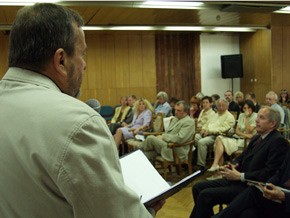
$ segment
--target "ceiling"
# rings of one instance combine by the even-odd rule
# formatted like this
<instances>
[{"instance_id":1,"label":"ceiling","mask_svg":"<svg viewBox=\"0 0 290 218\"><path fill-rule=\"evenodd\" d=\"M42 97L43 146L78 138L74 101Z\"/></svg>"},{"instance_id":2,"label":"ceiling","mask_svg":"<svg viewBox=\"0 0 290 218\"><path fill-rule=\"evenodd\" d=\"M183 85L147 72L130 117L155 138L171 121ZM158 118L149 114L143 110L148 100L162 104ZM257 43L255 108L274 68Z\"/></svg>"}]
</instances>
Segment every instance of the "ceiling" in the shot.
<instances>
[{"instance_id":1,"label":"ceiling","mask_svg":"<svg viewBox=\"0 0 290 218\"><path fill-rule=\"evenodd\" d=\"M169 9L147 8L136 8L140 2L114 2L108 1L104 2L96 1L85 1L75 2L65 2L64 4L76 10L81 14L85 21L85 25L95 26L96 25L100 26L139 25L152 25L154 26L177 25L214 26L238 26L249 27L254 26L265 27L269 27L271 23L271 15L272 11L288 5L290 5L290 2L277 1L235 2L231 1L223 2L218 1L204 2L204 5L202 9ZM12 23L18 10L22 6L0 6L0 29L5 30L9 30Z\"/></svg>"}]
</instances>

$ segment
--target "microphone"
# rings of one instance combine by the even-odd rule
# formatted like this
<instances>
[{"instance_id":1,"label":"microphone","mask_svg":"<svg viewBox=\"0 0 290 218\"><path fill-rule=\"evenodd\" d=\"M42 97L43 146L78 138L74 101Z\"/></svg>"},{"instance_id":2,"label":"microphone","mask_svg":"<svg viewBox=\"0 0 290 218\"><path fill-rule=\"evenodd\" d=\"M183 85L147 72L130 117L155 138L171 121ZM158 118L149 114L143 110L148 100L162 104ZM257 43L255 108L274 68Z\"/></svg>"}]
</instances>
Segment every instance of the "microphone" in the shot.
<instances>
[{"instance_id":1,"label":"microphone","mask_svg":"<svg viewBox=\"0 0 290 218\"><path fill-rule=\"evenodd\" d=\"M86 104L96 111L96 112L100 113L101 109L101 105L99 101L95 99L90 99L86 101Z\"/></svg>"}]
</instances>

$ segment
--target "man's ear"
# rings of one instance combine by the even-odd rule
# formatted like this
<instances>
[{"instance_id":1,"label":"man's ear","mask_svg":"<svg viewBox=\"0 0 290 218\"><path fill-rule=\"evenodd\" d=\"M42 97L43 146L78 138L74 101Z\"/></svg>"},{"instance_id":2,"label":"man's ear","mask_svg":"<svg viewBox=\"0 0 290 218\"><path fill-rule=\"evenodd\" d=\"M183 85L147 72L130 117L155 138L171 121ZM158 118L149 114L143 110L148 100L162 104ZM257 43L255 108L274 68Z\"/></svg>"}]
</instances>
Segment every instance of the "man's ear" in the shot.
<instances>
[{"instance_id":1,"label":"man's ear","mask_svg":"<svg viewBox=\"0 0 290 218\"><path fill-rule=\"evenodd\" d=\"M53 59L53 65L55 69L61 77L66 77L67 75L66 67L67 59L67 55L64 49L60 48L59 49L58 48L54 54Z\"/></svg>"}]
</instances>

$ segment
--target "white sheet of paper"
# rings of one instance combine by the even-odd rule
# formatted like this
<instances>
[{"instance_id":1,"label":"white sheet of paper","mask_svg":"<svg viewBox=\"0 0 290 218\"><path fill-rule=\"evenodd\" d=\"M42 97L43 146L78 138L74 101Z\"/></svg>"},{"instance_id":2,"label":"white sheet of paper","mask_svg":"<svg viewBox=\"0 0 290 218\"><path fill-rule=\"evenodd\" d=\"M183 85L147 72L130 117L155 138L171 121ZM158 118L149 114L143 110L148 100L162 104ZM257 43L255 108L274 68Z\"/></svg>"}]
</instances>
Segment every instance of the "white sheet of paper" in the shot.
<instances>
[{"instance_id":1,"label":"white sheet of paper","mask_svg":"<svg viewBox=\"0 0 290 218\"><path fill-rule=\"evenodd\" d=\"M163 118L164 131L165 130L166 131L170 124L172 118L174 118L174 116L170 116L170 117Z\"/></svg>"},{"instance_id":2,"label":"white sheet of paper","mask_svg":"<svg viewBox=\"0 0 290 218\"><path fill-rule=\"evenodd\" d=\"M152 165L145 155L144 155L142 151L138 150L120 159L121 166L124 179L126 185L128 186L138 194L140 198L142 203L146 202L152 198L169 189L170 185L166 182L158 172Z\"/></svg>"}]
</instances>

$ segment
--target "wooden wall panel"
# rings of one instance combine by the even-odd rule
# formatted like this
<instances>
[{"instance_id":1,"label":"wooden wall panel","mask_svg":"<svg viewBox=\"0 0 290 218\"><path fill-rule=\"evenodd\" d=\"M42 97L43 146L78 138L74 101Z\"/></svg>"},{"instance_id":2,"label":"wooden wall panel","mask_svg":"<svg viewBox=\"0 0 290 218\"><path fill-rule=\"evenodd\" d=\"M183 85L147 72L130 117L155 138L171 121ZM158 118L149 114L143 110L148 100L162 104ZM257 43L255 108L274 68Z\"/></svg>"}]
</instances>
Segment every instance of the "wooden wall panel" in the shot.
<instances>
[{"instance_id":1,"label":"wooden wall panel","mask_svg":"<svg viewBox=\"0 0 290 218\"><path fill-rule=\"evenodd\" d=\"M244 76L241 80L241 91L245 93L253 92L256 94L258 102L264 103L265 95L271 89L272 79L272 75L271 70L272 64L271 57L272 59L271 46L271 30L260 30L254 33L246 33L240 34L240 50L243 55Z\"/></svg>"},{"instance_id":2,"label":"wooden wall panel","mask_svg":"<svg viewBox=\"0 0 290 218\"><path fill-rule=\"evenodd\" d=\"M287 88L288 92L290 91L290 38L289 40L290 32L290 14L272 14L272 28L271 26L272 33L272 42L271 40L272 46L272 89L279 94L281 89Z\"/></svg>"},{"instance_id":3,"label":"wooden wall panel","mask_svg":"<svg viewBox=\"0 0 290 218\"><path fill-rule=\"evenodd\" d=\"M272 87L276 90L279 91L283 88L286 88L290 93L290 37L289 39L290 33L290 26L284 26L283 29L283 59L282 57L283 63L283 67L282 76L280 77L281 85L278 84L277 87Z\"/></svg>"},{"instance_id":4,"label":"wooden wall panel","mask_svg":"<svg viewBox=\"0 0 290 218\"><path fill-rule=\"evenodd\" d=\"M142 35L142 52L143 74L143 85L142 92L145 98L149 99L151 102L155 102L156 94L156 73L155 52L155 36L153 35Z\"/></svg>"},{"instance_id":5,"label":"wooden wall panel","mask_svg":"<svg viewBox=\"0 0 290 218\"><path fill-rule=\"evenodd\" d=\"M130 86L128 82L130 78L129 69L129 53L128 40L129 40L127 35L120 35L119 37L115 37L115 55L116 61L115 59L116 69L116 87L118 88L122 88Z\"/></svg>"},{"instance_id":6,"label":"wooden wall panel","mask_svg":"<svg viewBox=\"0 0 290 218\"><path fill-rule=\"evenodd\" d=\"M274 91L278 91L280 86L281 87L282 87L283 79L281 75L283 74L283 28L282 26L274 26L271 28L272 32L272 64L273 80L273 84L272 88Z\"/></svg>"},{"instance_id":7,"label":"wooden wall panel","mask_svg":"<svg viewBox=\"0 0 290 218\"><path fill-rule=\"evenodd\" d=\"M8 35L4 35L1 31L0 34L0 79L2 79L2 78L6 72L8 67L8 37L9 39Z\"/></svg>"},{"instance_id":8,"label":"wooden wall panel","mask_svg":"<svg viewBox=\"0 0 290 218\"><path fill-rule=\"evenodd\" d=\"M115 42L114 35L109 34L105 34L105 35L101 37L101 43L100 47L101 51L101 87L104 89L108 89L112 87L116 87L116 79L115 74L116 76L115 55L115 46L114 48Z\"/></svg>"},{"instance_id":9,"label":"wooden wall panel","mask_svg":"<svg viewBox=\"0 0 290 218\"><path fill-rule=\"evenodd\" d=\"M156 94L156 81L155 58L155 36L151 33L128 33L112 32L110 33L90 33L86 35L86 39L88 47L87 56L87 68L85 76L80 99L84 101L90 98L95 98L99 100L102 105L117 105L121 96L126 96L134 93L138 97L144 97L149 99L149 101L154 101Z\"/></svg>"},{"instance_id":10,"label":"wooden wall panel","mask_svg":"<svg viewBox=\"0 0 290 218\"><path fill-rule=\"evenodd\" d=\"M143 83L142 60L142 45L141 36L139 35L129 35L129 60L129 70L130 74L129 83L130 87L140 87L140 83L141 85Z\"/></svg>"}]
</instances>

